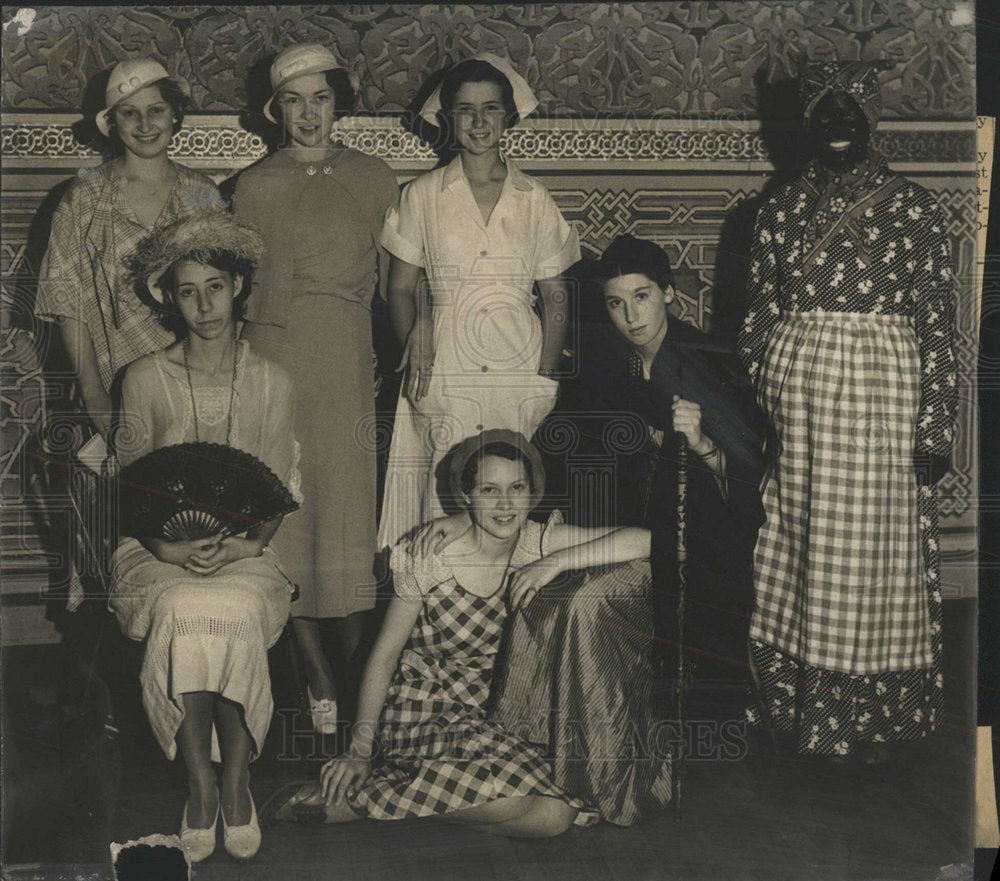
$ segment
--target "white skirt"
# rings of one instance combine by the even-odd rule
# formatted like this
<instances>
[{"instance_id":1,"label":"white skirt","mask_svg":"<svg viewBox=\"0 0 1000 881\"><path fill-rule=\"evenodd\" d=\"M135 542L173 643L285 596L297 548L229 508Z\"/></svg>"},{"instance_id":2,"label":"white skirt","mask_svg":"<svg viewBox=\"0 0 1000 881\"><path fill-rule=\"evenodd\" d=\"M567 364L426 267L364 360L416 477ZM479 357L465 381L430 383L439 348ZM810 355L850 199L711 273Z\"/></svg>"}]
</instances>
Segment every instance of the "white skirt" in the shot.
<instances>
[{"instance_id":1,"label":"white skirt","mask_svg":"<svg viewBox=\"0 0 1000 881\"><path fill-rule=\"evenodd\" d=\"M109 604L125 636L147 643L140 677L144 706L155 736L169 759L176 757L176 733L184 717L181 695L191 692L213 692L241 706L252 741L253 759L259 754L270 723L273 708L266 651L278 640L289 615L292 586L279 567L275 553L269 549L260 557L236 561L212 576L199 576L155 558L135 539L122 540L113 560L114 579ZM212 761L221 761L217 732L212 727Z\"/></svg>"}]
</instances>

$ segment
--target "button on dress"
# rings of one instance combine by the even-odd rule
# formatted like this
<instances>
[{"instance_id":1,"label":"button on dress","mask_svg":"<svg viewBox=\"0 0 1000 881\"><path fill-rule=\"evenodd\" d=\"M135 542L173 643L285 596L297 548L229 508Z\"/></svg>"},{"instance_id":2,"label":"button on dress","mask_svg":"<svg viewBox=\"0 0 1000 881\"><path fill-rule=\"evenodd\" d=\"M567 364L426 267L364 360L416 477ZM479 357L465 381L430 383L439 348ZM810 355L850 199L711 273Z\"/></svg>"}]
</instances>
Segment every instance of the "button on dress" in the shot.
<instances>
[{"instance_id":1,"label":"button on dress","mask_svg":"<svg viewBox=\"0 0 1000 881\"><path fill-rule=\"evenodd\" d=\"M303 501L294 529L280 529L275 544L300 592L291 612L295 617L342 617L374 607L373 557L375 550L376 468L374 436L374 375L370 305L379 283L379 237L386 210L397 201L398 187L394 175L384 161L341 147L319 162L301 163L284 149L241 174L235 191L235 215L260 230L268 250L254 280L244 335L260 353L291 373L296 389L296 435L300 443Z\"/></svg>"},{"instance_id":2,"label":"button on dress","mask_svg":"<svg viewBox=\"0 0 1000 881\"><path fill-rule=\"evenodd\" d=\"M390 547L409 530L444 512L435 490L435 468L449 450L466 437L495 427L516 430L529 438L555 404L558 383L538 374L542 337L541 323L534 311L534 281L557 277L580 258L577 236L544 187L508 162L503 189L488 222L484 220L463 170L460 156L448 165L417 178L404 189L399 209L388 215L381 243L397 258L424 269L431 288L434 329L434 368L427 395L414 405L401 393L396 414L378 539L379 547Z\"/></svg>"}]
</instances>

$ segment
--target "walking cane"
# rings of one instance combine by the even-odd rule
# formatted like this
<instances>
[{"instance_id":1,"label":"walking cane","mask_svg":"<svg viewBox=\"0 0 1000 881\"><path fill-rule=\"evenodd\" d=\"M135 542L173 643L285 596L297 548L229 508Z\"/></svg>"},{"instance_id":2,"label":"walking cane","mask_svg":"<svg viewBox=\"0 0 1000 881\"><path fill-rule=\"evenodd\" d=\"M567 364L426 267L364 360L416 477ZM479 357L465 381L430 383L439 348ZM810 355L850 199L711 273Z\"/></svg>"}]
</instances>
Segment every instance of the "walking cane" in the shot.
<instances>
[{"instance_id":1,"label":"walking cane","mask_svg":"<svg viewBox=\"0 0 1000 881\"><path fill-rule=\"evenodd\" d=\"M678 754L673 773L673 799L675 819L679 821L681 817L682 780L686 761L686 738L684 730L685 662L685 610L687 563L686 544L686 507L687 485L688 441L683 433L678 433L677 478L677 617L677 657L675 693L679 738Z\"/></svg>"}]
</instances>

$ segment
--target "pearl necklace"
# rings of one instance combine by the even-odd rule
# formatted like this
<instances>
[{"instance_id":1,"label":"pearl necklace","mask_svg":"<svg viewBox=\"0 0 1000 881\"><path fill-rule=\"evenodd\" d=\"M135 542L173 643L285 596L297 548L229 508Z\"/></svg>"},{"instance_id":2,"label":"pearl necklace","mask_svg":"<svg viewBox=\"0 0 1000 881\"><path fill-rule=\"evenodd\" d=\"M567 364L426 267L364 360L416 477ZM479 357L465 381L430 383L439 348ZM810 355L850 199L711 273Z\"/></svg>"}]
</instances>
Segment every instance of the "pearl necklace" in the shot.
<instances>
[{"instance_id":1,"label":"pearl necklace","mask_svg":"<svg viewBox=\"0 0 1000 881\"><path fill-rule=\"evenodd\" d=\"M200 443L197 409L189 361L189 339L185 338L182 347L185 368L192 407L192 413L194 421L195 441ZM233 414L236 391L237 365L237 341L233 339L233 364L231 386L231 392L227 420L226 445L231 447Z\"/></svg>"}]
</instances>

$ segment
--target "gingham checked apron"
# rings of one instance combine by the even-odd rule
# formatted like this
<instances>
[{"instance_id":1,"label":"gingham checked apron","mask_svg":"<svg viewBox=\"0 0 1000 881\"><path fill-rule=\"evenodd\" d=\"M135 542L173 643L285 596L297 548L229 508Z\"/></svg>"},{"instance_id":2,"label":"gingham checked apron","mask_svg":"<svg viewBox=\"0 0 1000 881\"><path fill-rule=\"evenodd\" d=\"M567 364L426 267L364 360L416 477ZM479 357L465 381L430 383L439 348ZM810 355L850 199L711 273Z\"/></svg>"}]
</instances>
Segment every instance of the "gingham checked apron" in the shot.
<instances>
[{"instance_id":1,"label":"gingham checked apron","mask_svg":"<svg viewBox=\"0 0 1000 881\"><path fill-rule=\"evenodd\" d=\"M922 559L916 485L912 462L920 390L919 349L907 317L900 315L810 312L788 314L770 335L760 386L762 403L774 424L778 440L777 466L765 481L763 492L768 519L760 533L755 554L756 605L750 636L817 668L856 675L928 667L933 664L927 582Z\"/></svg>"}]
</instances>

